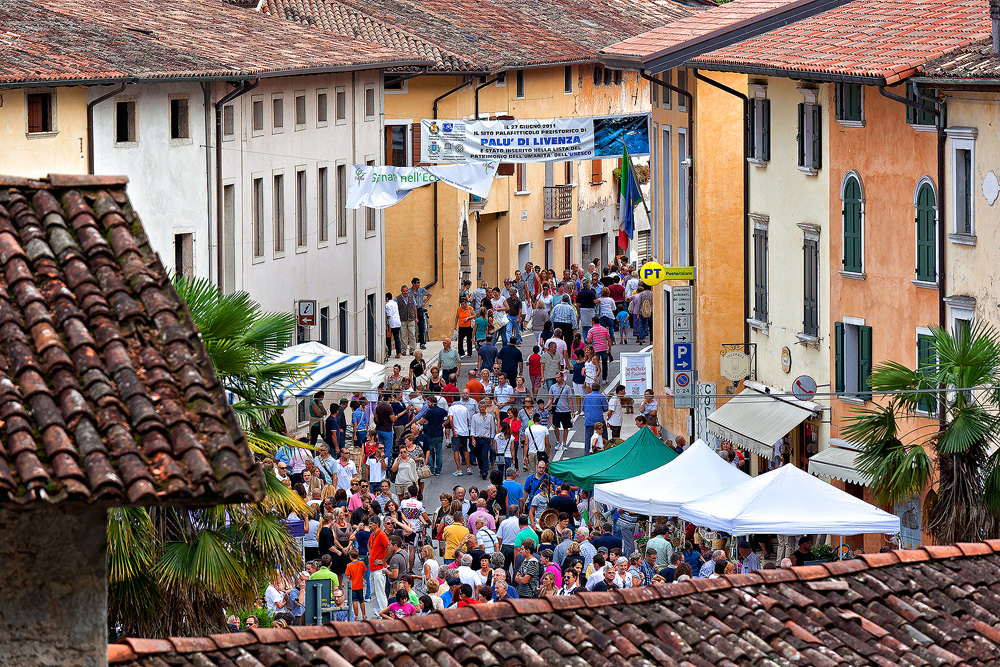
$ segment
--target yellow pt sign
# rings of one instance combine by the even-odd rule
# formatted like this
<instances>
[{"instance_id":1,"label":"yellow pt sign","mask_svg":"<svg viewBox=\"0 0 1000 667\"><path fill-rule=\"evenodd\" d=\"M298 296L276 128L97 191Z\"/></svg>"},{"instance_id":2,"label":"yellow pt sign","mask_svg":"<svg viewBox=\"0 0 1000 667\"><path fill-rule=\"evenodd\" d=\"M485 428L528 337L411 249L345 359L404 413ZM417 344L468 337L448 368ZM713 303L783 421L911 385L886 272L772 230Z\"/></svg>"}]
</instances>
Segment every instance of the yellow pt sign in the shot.
<instances>
[{"instance_id":1,"label":"yellow pt sign","mask_svg":"<svg viewBox=\"0 0 1000 667\"><path fill-rule=\"evenodd\" d=\"M670 266L666 267L654 261L650 261L643 265L640 270L640 278L643 283L651 286L656 285L665 280L695 280L695 267L691 266Z\"/></svg>"}]
</instances>

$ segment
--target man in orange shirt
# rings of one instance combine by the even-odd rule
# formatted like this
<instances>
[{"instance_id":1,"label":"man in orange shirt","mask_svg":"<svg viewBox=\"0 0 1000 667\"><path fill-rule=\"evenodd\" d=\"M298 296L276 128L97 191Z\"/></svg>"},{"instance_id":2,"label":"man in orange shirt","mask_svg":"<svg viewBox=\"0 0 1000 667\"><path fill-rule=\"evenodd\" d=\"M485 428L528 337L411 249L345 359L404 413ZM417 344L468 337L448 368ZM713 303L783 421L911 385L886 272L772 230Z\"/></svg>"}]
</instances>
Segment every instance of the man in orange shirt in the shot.
<instances>
[{"instance_id":1,"label":"man in orange shirt","mask_svg":"<svg viewBox=\"0 0 1000 667\"><path fill-rule=\"evenodd\" d=\"M380 519L377 515L371 514L368 521L370 536L368 545L369 551L369 565L371 572L371 580L373 612L377 615L388 606L388 602L386 590L386 576L385 569L389 543L388 537L380 525Z\"/></svg>"},{"instance_id":2,"label":"man in orange shirt","mask_svg":"<svg viewBox=\"0 0 1000 667\"><path fill-rule=\"evenodd\" d=\"M475 369L470 369L468 373L468 381L464 388L469 392L471 397L477 401L482 400L485 394L485 387L479 380Z\"/></svg>"},{"instance_id":3,"label":"man in orange shirt","mask_svg":"<svg viewBox=\"0 0 1000 667\"><path fill-rule=\"evenodd\" d=\"M473 309L468 303L467 299L463 296L460 300L460 304L456 316L456 323L459 353L461 357L467 356L465 350L468 349L468 356L471 357L473 350L473 327L475 316ZM463 343L467 343L467 348Z\"/></svg>"}]
</instances>

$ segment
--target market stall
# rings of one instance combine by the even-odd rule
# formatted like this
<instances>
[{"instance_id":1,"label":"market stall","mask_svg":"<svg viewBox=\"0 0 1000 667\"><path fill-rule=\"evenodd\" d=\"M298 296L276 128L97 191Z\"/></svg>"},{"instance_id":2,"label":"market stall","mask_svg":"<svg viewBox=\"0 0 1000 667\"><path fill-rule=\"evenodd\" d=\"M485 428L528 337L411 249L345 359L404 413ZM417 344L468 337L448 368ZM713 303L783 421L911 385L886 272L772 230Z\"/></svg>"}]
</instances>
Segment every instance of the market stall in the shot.
<instances>
[{"instance_id":1,"label":"market stall","mask_svg":"<svg viewBox=\"0 0 1000 667\"><path fill-rule=\"evenodd\" d=\"M556 461L550 464L549 473L554 477L585 489L590 490L597 484L616 481L637 476L664 465L678 457L677 452L660 441L647 426L623 442L609 449L572 459Z\"/></svg>"},{"instance_id":2,"label":"market stall","mask_svg":"<svg viewBox=\"0 0 1000 667\"><path fill-rule=\"evenodd\" d=\"M290 405L298 398L308 397L319 391L335 391L332 387L337 382L361 368L367 363L365 357L348 355L314 341L288 347L277 355L272 361L278 363L313 364L305 380L279 387L277 394L283 405Z\"/></svg>"}]
</instances>

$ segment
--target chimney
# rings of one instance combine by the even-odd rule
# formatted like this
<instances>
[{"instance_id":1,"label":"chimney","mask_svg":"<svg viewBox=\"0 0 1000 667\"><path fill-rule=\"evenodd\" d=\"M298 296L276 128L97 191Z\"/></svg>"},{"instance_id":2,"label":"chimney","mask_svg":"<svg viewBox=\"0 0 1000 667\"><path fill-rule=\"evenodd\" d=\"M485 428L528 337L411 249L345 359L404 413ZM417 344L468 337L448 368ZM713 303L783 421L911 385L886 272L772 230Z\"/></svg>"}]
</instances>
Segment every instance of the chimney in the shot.
<instances>
[{"instance_id":1,"label":"chimney","mask_svg":"<svg viewBox=\"0 0 1000 667\"><path fill-rule=\"evenodd\" d=\"M990 0L990 15L992 27L992 35L993 53L994 57L1000 56L1000 0Z\"/></svg>"}]
</instances>

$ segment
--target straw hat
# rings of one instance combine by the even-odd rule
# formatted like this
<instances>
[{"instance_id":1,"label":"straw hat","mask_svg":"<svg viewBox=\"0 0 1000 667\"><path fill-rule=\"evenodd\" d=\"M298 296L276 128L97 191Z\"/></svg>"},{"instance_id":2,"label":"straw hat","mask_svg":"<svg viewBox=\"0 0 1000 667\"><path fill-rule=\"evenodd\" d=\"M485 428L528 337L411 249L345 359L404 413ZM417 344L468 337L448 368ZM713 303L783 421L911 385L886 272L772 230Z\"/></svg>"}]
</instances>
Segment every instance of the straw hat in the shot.
<instances>
[{"instance_id":1,"label":"straw hat","mask_svg":"<svg viewBox=\"0 0 1000 667\"><path fill-rule=\"evenodd\" d=\"M558 518L559 512L552 508L547 508L540 516L538 520L539 526L543 529L554 529L558 523Z\"/></svg>"}]
</instances>

